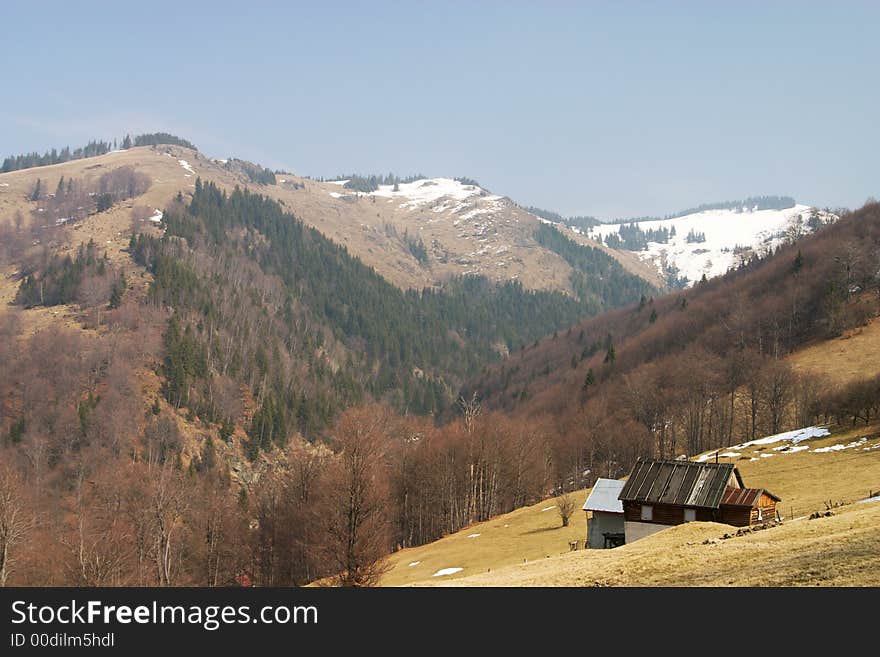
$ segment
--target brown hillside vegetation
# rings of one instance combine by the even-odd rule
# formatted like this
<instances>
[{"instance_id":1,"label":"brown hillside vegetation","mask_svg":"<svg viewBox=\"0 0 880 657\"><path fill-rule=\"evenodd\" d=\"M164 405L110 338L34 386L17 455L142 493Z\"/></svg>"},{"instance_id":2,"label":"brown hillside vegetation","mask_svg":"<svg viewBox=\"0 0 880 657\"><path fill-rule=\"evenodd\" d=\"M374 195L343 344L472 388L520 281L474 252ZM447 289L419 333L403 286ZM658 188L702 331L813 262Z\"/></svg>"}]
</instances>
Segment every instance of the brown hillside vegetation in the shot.
<instances>
[{"instance_id":1,"label":"brown hillside vegetation","mask_svg":"<svg viewBox=\"0 0 880 657\"><path fill-rule=\"evenodd\" d=\"M826 340L861 330L863 337L853 342L852 362L872 349L873 326L868 323L880 313L880 278L877 273L880 244L880 204L872 204L848 215L814 235L720 277L680 293L644 300L637 307L612 311L527 347L486 370L465 392L476 394L487 407L503 409L520 417L543 414L555 419L555 431L582 443L568 453L573 474L588 469L597 475L595 457L583 445L624 435L662 455L688 455L832 418L841 421L870 421L878 407L873 365L867 364L856 373L854 387L840 388L835 369L845 365L830 357L828 380L821 364L806 366L822 352ZM785 358L807 343L818 345L800 357ZM604 476L619 476L623 471L609 467Z\"/></svg>"}]
</instances>

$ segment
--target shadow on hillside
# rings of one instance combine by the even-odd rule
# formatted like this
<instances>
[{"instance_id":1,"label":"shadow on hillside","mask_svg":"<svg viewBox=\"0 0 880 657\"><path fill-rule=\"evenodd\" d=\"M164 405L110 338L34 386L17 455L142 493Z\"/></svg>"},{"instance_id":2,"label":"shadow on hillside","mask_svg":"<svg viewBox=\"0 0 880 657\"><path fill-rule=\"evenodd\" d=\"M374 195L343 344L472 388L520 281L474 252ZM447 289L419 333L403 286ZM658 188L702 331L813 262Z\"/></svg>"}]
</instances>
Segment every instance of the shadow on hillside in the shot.
<instances>
[{"instance_id":1,"label":"shadow on hillside","mask_svg":"<svg viewBox=\"0 0 880 657\"><path fill-rule=\"evenodd\" d=\"M565 528L561 525L556 526L536 528L522 533L525 535L539 534L562 529Z\"/></svg>"}]
</instances>

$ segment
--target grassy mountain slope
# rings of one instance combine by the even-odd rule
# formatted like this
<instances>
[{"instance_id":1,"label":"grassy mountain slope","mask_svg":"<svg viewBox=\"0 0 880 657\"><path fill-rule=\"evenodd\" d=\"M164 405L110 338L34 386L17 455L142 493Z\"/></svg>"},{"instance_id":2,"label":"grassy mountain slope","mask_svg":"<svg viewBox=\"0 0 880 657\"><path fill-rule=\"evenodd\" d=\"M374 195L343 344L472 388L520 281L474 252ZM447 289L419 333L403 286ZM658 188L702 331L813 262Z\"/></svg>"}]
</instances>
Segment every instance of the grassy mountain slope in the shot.
<instances>
[{"instance_id":1,"label":"grassy mountain slope","mask_svg":"<svg viewBox=\"0 0 880 657\"><path fill-rule=\"evenodd\" d=\"M603 585L626 586L876 585L880 580L880 562L873 546L880 537L880 502L862 504L856 502L880 491L880 449L869 449L880 442L878 425L836 432L828 437L807 441L812 450L749 460L759 452L748 451L735 461L747 485L765 487L782 498L779 509L785 520L782 526L721 541L736 529L715 523L693 523L668 529L656 535L613 550L568 550L568 541L580 539L582 549L585 532L583 511L576 511L568 528L563 528L551 499L472 526L435 542L395 553L390 559L391 568L381 581L384 586L427 585L475 586L580 586ZM814 450L855 441L862 436L874 436L856 448L818 453ZM833 518L807 519L813 511L826 511L825 501L836 505ZM463 568L451 575L433 576L440 568ZM578 491L579 509L588 491Z\"/></svg>"}]
</instances>

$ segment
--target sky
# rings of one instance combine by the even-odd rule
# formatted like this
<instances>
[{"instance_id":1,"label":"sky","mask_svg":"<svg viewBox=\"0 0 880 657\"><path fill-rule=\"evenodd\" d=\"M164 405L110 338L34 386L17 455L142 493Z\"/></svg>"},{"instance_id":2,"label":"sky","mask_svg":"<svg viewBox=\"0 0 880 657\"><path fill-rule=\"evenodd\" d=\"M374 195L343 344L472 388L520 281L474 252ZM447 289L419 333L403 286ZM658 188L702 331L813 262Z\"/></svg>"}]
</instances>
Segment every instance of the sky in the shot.
<instances>
[{"instance_id":1,"label":"sky","mask_svg":"<svg viewBox=\"0 0 880 657\"><path fill-rule=\"evenodd\" d=\"M880 86L879 2L488 2L248 2L148 1L137 3L32 0L4 5L0 19L0 157L143 132L167 131L189 139L210 157L234 156L303 175L328 177L351 172L467 176L523 205L606 219L664 214L703 203L764 194L790 195L809 205L856 208L880 192L878 173Z\"/></svg>"}]
</instances>

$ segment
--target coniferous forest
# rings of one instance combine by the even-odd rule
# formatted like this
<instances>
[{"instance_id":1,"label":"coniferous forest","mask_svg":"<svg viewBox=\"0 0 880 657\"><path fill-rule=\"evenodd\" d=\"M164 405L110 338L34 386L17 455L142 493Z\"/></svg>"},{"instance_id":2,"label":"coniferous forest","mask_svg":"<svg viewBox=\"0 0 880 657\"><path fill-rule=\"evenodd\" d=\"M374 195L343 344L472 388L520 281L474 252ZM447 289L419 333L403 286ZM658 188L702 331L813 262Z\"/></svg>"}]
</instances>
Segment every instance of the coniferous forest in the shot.
<instances>
[{"instance_id":1,"label":"coniferous forest","mask_svg":"<svg viewBox=\"0 0 880 657\"><path fill-rule=\"evenodd\" d=\"M129 134L118 141L93 140L84 146L72 149L68 146L59 150L54 148L41 154L36 152L5 157L0 173L5 173L18 170L63 163L68 161L94 157L106 154L115 148L127 149L133 146L142 146L166 144L182 146L188 148L197 148L189 141L164 132L136 135L133 140Z\"/></svg>"},{"instance_id":2,"label":"coniferous forest","mask_svg":"<svg viewBox=\"0 0 880 657\"><path fill-rule=\"evenodd\" d=\"M310 437L325 426L339 410L367 396L386 401L402 412L441 415L453 400L458 386L487 363L546 334L603 309L634 301L652 289L599 250L582 250L570 241L564 255L575 263L580 277L575 282L579 300L556 292L528 291L516 282L497 284L480 277L462 277L439 288L405 292L391 285L343 249L287 213L275 201L237 188L230 195L198 179L190 203L180 202L165 213L166 235L161 239L142 234L131 240L132 257L155 275L149 296L155 303L173 308L179 320L193 327L192 339L217 352L216 368L256 384L254 395L267 401L266 414ZM206 381L203 376L172 381L172 390L190 389L199 412L216 421L219 412L207 402ZM225 267L204 271L199 261L236 263L261 275L240 281L230 280ZM310 363L304 372L285 371L286 360ZM240 315L269 315L256 326ZM259 431L255 442L267 447L266 431ZM236 300L228 306L216 300L231 298ZM258 351L249 351L247 345L259 343Z\"/></svg>"}]
</instances>

